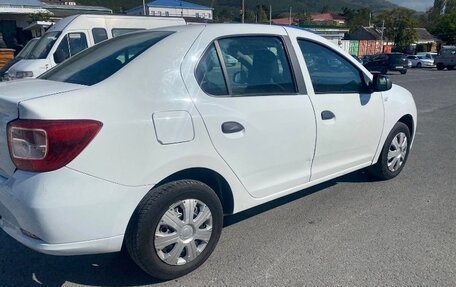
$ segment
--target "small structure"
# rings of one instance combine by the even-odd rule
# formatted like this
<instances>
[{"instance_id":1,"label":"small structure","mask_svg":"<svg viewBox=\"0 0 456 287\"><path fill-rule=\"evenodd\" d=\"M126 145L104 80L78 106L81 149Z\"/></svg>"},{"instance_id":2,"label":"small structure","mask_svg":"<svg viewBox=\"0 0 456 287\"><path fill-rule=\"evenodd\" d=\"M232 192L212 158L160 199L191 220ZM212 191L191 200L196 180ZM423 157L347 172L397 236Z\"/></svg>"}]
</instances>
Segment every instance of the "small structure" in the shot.
<instances>
[{"instance_id":1,"label":"small structure","mask_svg":"<svg viewBox=\"0 0 456 287\"><path fill-rule=\"evenodd\" d=\"M208 7L201 5L188 2L184 1L174 0L157 0L147 3L146 2L145 13L147 16L170 17L183 17L189 20L196 19L196 22L201 22L201 19L209 20L213 20L213 8ZM144 15L144 6L139 6L126 11L127 15Z\"/></svg>"},{"instance_id":2,"label":"small structure","mask_svg":"<svg viewBox=\"0 0 456 287\"><path fill-rule=\"evenodd\" d=\"M295 18L283 17L285 18L276 18L271 20L273 24L280 25L298 25L299 23L299 19Z\"/></svg>"},{"instance_id":3,"label":"small structure","mask_svg":"<svg viewBox=\"0 0 456 287\"><path fill-rule=\"evenodd\" d=\"M349 34L347 38L350 40L383 40L381 31L377 29L374 27L359 27L358 29L353 32Z\"/></svg>"},{"instance_id":4,"label":"small structure","mask_svg":"<svg viewBox=\"0 0 456 287\"><path fill-rule=\"evenodd\" d=\"M338 14L334 13L319 13L315 14L311 14L311 21L315 23L315 25L344 26L346 22L344 17Z\"/></svg>"},{"instance_id":5,"label":"small structure","mask_svg":"<svg viewBox=\"0 0 456 287\"><path fill-rule=\"evenodd\" d=\"M411 45L411 50L413 50L416 52L437 52L439 44L440 46L442 42L442 41L431 34L424 28L415 28L416 36L417 34L417 39L415 43Z\"/></svg>"}]
</instances>

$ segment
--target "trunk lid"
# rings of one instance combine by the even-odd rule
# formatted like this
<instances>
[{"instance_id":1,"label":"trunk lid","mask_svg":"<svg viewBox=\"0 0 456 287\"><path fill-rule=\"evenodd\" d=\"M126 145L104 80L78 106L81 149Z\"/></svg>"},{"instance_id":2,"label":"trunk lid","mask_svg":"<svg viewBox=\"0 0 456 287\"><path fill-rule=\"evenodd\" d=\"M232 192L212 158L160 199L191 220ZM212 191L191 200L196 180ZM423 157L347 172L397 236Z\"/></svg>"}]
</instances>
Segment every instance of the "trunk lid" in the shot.
<instances>
[{"instance_id":1,"label":"trunk lid","mask_svg":"<svg viewBox=\"0 0 456 287\"><path fill-rule=\"evenodd\" d=\"M16 169L10 157L7 139L7 124L11 121L16 119L19 117L18 110L18 106L20 102L31 99L70 91L83 88L85 86L60 82L33 79L31 80L20 80L3 83L0 83L0 165L0 176L4 177L8 177L12 175Z\"/></svg>"}]
</instances>

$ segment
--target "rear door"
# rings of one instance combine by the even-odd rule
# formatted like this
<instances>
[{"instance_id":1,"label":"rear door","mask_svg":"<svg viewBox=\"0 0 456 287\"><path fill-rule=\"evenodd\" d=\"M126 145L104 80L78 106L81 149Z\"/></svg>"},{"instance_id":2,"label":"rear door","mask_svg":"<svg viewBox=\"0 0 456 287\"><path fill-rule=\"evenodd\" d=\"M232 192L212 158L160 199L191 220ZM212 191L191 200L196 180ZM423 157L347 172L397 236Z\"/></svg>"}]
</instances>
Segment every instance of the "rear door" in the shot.
<instances>
[{"instance_id":1,"label":"rear door","mask_svg":"<svg viewBox=\"0 0 456 287\"><path fill-rule=\"evenodd\" d=\"M309 181L316 136L315 119L313 109L302 82L298 83L294 76L296 72L290 62L291 56L285 45L286 37L284 29L277 26L277 35L266 34L257 27L247 27L241 36L235 26L226 37L217 39L218 33L206 33L197 42L196 53L200 59L197 66L195 75L186 79L189 90L204 121L214 146L217 151L238 177L252 196L260 198L286 191ZM196 58L190 52L191 58Z\"/></svg>"}]
</instances>

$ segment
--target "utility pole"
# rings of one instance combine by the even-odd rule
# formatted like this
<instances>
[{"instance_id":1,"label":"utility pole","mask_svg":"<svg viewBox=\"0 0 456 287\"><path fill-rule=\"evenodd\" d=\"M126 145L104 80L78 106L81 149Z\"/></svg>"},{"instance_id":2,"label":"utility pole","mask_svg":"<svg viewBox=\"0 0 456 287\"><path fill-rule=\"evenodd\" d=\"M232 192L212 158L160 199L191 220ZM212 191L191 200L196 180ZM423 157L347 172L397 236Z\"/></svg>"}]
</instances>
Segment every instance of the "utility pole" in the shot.
<instances>
[{"instance_id":1,"label":"utility pole","mask_svg":"<svg viewBox=\"0 0 456 287\"><path fill-rule=\"evenodd\" d=\"M145 0L143 0L143 15L147 16L145 15L148 15L146 13L146 9Z\"/></svg>"},{"instance_id":2,"label":"utility pole","mask_svg":"<svg viewBox=\"0 0 456 287\"><path fill-rule=\"evenodd\" d=\"M381 35L381 39L383 42L384 32L384 28L385 22L383 19L382 21Z\"/></svg>"},{"instance_id":3,"label":"utility pole","mask_svg":"<svg viewBox=\"0 0 456 287\"><path fill-rule=\"evenodd\" d=\"M242 0L241 1L241 22L244 23L245 19L245 4L244 2L246 1Z\"/></svg>"},{"instance_id":4,"label":"utility pole","mask_svg":"<svg viewBox=\"0 0 456 287\"><path fill-rule=\"evenodd\" d=\"M269 24L272 25L272 5L269 5Z\"/></svg>"},{"instance_id":5,"label":"utility pole","mask_svg":"<svg viewBox=\"0 0 456 287\"><path fill-rule=\"evenodd\" d=\"M372 11L371 13L370 11L369 18L369 27L371 27Z\"/></svg>"},{"instance_id":6,"label":"utility pole","mask_svg":"<svg viewBox=\"0 0 456 287\"><path fill-rule=\"evenodd\" d=\"M292 8L290 5L289 14L289 25L292 25Z\"/></svg>"}]
</instances>

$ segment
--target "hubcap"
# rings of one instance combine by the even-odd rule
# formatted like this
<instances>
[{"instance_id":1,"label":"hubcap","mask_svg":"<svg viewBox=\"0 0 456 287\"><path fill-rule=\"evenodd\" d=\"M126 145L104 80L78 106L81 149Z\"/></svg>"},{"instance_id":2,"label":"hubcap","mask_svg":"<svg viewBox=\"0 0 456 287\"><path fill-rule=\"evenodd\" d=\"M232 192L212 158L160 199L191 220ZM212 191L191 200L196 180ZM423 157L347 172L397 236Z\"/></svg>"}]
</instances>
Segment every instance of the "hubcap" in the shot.
<instances>
[{"instance_id":1,"label":"hubcap","mask_svg":"<svg viewBox=\"0 0 456 287\"><path fill-rule=\"evenodd\" d=\"M387 162L388 169L392 172L396 172L402 165L404 163L407 152L407 137L404 132L399 132L393 139L390 145L388 153Z\"/></svg>"},{"instance_id":2,"label":"hubcap","mask_svg":"<svg viewBox=\"0 0 456 287\"><path fill-rule=\"evenodd\" d=\"M157 254L162 261L170 265L183 265L193 260L201 254L207 245L211 237L212 231L212 215L208 206L199 200L193 199L188 199L172 204L162 217L155 232L154 245Z\"/></svg>"}]
</instances>

